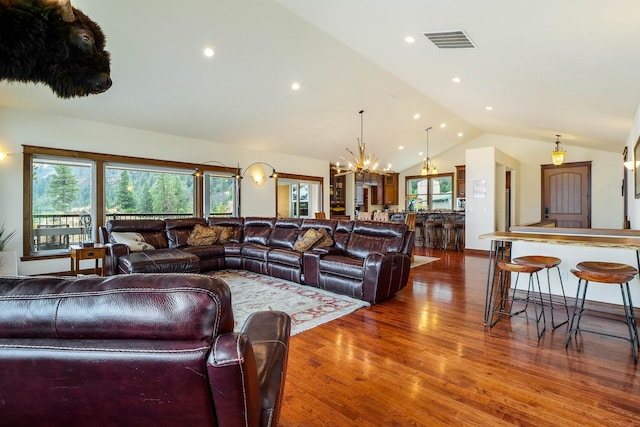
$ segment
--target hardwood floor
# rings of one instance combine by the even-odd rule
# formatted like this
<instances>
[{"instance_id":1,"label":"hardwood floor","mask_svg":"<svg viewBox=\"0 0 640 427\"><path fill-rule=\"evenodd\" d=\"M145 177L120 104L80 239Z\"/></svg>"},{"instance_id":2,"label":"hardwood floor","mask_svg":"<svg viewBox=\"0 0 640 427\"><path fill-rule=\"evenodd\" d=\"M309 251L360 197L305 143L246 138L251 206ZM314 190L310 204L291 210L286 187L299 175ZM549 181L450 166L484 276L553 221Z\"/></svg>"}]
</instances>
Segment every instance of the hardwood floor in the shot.
<instances>
[{"instance_id":1,"label":"hardwood floor","mask_svg":"<svg viewBox=\"0 0 640 427\"><path fill-rule=\"evenodd\" d=\"M362 309L344 317L292 337L281 422L280 426L384 426L459 425L489 426L506 425L541 426L621 426L640 425L640 376L631 356L630 344L624 340L585 333L565 351L566 324L552 332L550 325L539 343L536 337L535 323L522 318L502 319L491 329L483 325L483 310L488 258L482 256L418 248L415 254L441 257L438 261L412 269L409 285L392 299L382 304Z\"/></svg>"}]
</instances>

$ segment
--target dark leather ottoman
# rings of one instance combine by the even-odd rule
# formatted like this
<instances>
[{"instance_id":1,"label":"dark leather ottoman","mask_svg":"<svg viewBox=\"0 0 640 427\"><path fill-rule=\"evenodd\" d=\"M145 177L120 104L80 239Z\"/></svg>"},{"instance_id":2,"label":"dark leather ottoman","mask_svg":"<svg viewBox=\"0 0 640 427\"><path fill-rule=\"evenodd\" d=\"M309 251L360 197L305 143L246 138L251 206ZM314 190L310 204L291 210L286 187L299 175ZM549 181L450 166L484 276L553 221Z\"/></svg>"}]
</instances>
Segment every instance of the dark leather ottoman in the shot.
<instances>
[{"instance_id":1,"label":"dark leather ottoman","mask_svg":"<svg viewBox=\"0 0 640 427\"><path fill-rule=\"evenodd\" d=\"M120 273L200 273L200 264L199 259L196 255L177 249L159 249L157 250L142 252L133 252L119 258L118 265Z\"/></svg>"}]
</instances>

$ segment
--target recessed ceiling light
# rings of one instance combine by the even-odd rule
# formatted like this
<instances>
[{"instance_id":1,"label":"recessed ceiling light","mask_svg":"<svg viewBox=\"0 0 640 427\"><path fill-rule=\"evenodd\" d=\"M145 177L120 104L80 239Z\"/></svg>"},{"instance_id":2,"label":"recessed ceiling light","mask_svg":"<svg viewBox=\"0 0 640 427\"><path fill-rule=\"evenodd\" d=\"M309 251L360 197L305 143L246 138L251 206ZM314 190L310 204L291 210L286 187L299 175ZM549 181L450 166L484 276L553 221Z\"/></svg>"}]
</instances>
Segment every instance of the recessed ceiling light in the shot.
<instances>
[{"instance_id":1,"label":"recessed ceiling light","mask_svg":"<svg viewBox=\"0 0 640 427\"><path fill-rule=\"evenodd\" d=\"M462 81L463 80L459 77L453 77L452 80L453 83L461 83Z\"/></svg>"},{"instance_id":2,"label":"recessed ceiling light","mask_svg":"<svg viewBox=\"0 0 640 427\"><path fill-rule=\"evenodd\" d=\"M493 111L493 107L491 106L487 106L486 109L488 111Z\"/></svg>"},{"instance_id":3,"label":"recessed ceiling light","mask_svg":"<svg viewBox=\"0 0 640 427\"><path fill-rule=\"evenodd\" d=\"M403 150L404 148L404 146L400 145L402 146L398 146L399 151L400 150Z\"/></svg>"},{"instance_id":4,"label":"recessed ceiling light","mask_svg":"<svg viewBox=\"0 0 640 427\"><path fill-rule=\"evenodd\" d=\"M215 53L213 49L211 48L205 48L203 52L206 57L213 57Z\"/></svg>"},{"instance_id":5,"label":"recessed ceiling light","mask_svg":"<svg viewBox=\"0 0 640 427\"><path fill-rule=\"evenodd\" d=\"M291 86L291 89L295 91L299 90L301 87L300 83L298 82L293 82Z\"/></svg>"},{"instance_id":6,"label":"recessed ceiling light","mask_svg":"<svg viewBox=\"0 0 640 427\"><path fill-rule=\"evenodd\" d=\"M409 35L410 36L406 36L404 40L406 41L404 42L411 44L416 42L414 41L416 41L414 37Z\"/></svg>"},{"instance_id":7,"label":"recessed ceiling light","mask_svg":"<svg viewBox=\"0 0 640 427\"><path fill-rule=\"evenodd\" d=\"M446 123L441 123L440 126L440 128L445 128L446 127Z\"/></svg>"},{"instance_id":8,"label":"recessed ceiling light","mask_svg":"<svg viewBox=\"0 0 640 427\"><path fill-rule=\"evenodd\" d=\"M458 137L462 137L464 134L461 132L460 131L457 135Z\"/></svg>"},{"instance_id":9,"label":"recessed ceiling light","mask_svg":"<svg viewBox=\"0 0 640 427\"><path fill-rule=\"evenodd\" d=\"M414 114L413 118L415 119L419 119L421 117L419 113L415 113L417 114Z\"/></svg>"},{"instance_id":10,"label":"recessed ceiling light","mask_svg":"<svg viewBox=\"0 0 640 427\"><path fill-rule=\"evenodd\" d=\"M423 156L424 153L423 152L419 152L418 154L419 156Z\"/></svg>"}]
</instances>

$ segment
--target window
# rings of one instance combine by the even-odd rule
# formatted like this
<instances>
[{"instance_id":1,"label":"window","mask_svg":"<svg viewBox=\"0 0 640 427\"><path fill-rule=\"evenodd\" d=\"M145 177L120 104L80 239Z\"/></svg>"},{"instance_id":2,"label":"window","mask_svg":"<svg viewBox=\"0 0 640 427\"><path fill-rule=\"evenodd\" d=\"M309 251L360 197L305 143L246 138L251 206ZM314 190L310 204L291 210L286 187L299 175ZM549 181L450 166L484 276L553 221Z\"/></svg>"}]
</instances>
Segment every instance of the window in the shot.
<instances>
[{"instance_id":1,"label":"window","mask_svg":"<svg viewBox=\"0 0 640 427\"><path fill-rule=\"evenodd\" d=\"M407 177L406 182L406 198L407 210L411 211L416 210L449 210L453 209L453 174L440 174L436 175Z\"/></svg>"},{"instance_id":2,"label":"window","mask_svg":"<svg viewBox=\"0 0 640 427\"><path fill-rule=\"evenodd\" d=\"M29 248L29 253L35 253L46 254L66 252L70 244L77 244L82 241L91 240L93 232L94 192L94 162L55 157L35 156L31 159L31 214L30 231Z\"/></svg>"},{"instance_id":3,"label":"window","mask_svg":"<svg viewBox=\"0 0 640 427\"><path fill-rule=\"evenodd\" d=\"M207 216L239 216L238 190L237 192L238 181L234 175L222 175L219 173L206 172L203 179L204 211Z\"/></svg>"},{"instance_id":4,"label":"window","mask_svg":"<svg viewBox=\"0 0 640 427\"><path fill-rule=\"evenodd\" d=\"M105 164L105 183L104 190L107 219L171 218L194 216L195 209L194 202L194 181L193 171L189 169L176 169L147 167L140 165L109 164Z\"/></svg>"},{"instance_id":5,"label":"window","mask_svg":"<svg viewBox=\"0 0 640 427\"><path fill-rule=\"evenodd\" d=\"M24 157L24 212L31 214L24 217L23 260L67 257L69 245L87 241L98 241L97 228L111 219L159 218L202 216L209 215L230 215L239 216L239 184L235 177L235 171L230 171L225 168L209 165L205 167L197 164L66 150L24 145L23 149Z\"/></svg>"},{"instance_id":6,"label":"window","mask_svg":"<svg viewBox=\"0 0 640 427\"><path fill-rule=\"evenodd\" d=\"M314 217L315 212L323 211L321 202L322 186L321 177L319 181L304 179L279 178L277 187L278 211L277 213L279 217L308 218Z\"/></svg>"}]
</instances>

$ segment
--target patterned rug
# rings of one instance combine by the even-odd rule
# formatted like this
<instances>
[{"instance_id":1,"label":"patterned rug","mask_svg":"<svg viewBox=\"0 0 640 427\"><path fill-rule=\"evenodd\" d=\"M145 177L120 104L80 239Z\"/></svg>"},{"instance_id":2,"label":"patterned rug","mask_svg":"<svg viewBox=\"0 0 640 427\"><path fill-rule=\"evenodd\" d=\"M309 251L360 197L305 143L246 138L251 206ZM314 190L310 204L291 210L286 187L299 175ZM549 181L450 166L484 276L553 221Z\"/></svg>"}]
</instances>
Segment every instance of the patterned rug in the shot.
<instances>
[{"instance_id":1,"label":"patterned rug","mask_svg":"<svg viewBox=\"0 0 640 427\"><path fill-rule=\"evenodd\" d=\"M232 304L235 322L234 330L239 331L247 318L252 312L267 310L274 310L286 312L291 316L292 324L292 335L302 332L350 313L362 307L370 306L367 302L341 295L336 294L312 287L256 274L251 272L235 270L225 270L212 273L212 275L225 281L231 289L232 295Z\"/></svg>"},{"instance_id":2,"label":"patterned rug","mask_svg":"<svg viewBox=\"0 0 640 427\"><path fill-rule=\"evenodd\" d=\"M409 268L413 268L426 264L439 260L441 258L430 257L424 256L414 255L414 260Z\"/></svg>"}]
</instances>

